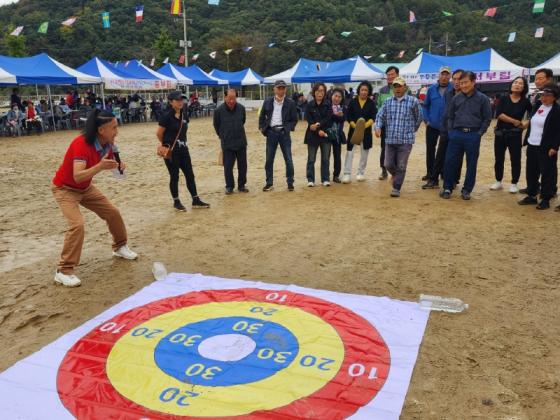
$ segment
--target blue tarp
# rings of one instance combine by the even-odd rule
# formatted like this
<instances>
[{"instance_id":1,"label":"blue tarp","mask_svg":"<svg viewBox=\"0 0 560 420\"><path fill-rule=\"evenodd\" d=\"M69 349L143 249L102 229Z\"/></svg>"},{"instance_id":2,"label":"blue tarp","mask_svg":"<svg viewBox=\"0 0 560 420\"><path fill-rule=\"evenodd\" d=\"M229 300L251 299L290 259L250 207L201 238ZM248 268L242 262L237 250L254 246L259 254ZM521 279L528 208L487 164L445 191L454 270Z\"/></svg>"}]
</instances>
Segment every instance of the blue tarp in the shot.
<instances>
[{"instance_id":1,"label":"blue tarp","mask_svg":"<svg viewBox=\"0 0 560 420\"><path fill-rule=\"evenodd\" d=\"M174 79L180 84L189 85L216 86L214 85L228 85L227 81L212 76L205 72L196 65L192 65L188 67L180 67L169 63L158 69L158 72Z\"/></svg>"},{"instance_id":2,"label":"blue tarp","mask_svg":"<svg viewBox=\"0 0 560 420\"><path fill-rule=\"evenodd\" d=\"M215 69L210 72L210 76L216 77L220 79L227 80L229 85L235 86L239 86L258 85L264 82L264 78L249 68L243 70L235 72L230 72L222 71Z\"/></svg>"}]
</instances>

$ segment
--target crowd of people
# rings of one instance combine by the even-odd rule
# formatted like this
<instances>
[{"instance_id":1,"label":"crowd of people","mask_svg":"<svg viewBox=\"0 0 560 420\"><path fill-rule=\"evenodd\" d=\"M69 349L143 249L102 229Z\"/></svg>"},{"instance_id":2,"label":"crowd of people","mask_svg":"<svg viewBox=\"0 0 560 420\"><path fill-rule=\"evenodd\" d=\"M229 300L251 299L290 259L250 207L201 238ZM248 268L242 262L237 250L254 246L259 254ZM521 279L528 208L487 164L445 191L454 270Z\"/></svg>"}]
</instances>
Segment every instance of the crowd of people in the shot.
<instances>
[{"instance_id":1,"label":"crowd of people","mask_svg":"<svg viewBox=\"0 0 560 420\"><path fill-rule=\"evenodd\" d=\"M437 83L427 90L423 103L410 93L404 78L399 77L398 67L387 69L387 85L374 97L370 82L359 83L356 95L338 88L327 89L324 83L315 83L305 107L304 118L307 125L304 138L308 153L306 168L307 188L316 187L315 171L316 157L320 151L320 184L328 188L332 182L347 184L352 181L353 155L355 148L361 149L356 180L364 182L369 154L376 137L381 144L379 180L386 180L390 174L391 197L400 197L417 131L423 122L426 126L426 172L422 189L440 189L439 196L448 200L459 185L464 156L466 159L466 172L460 193L463 200L470 200L476 180L481 138L490 127L493 115L490 99L476 88L476 74L471 71L441 67ZM495 130L495 181L490 190L503 189L505 151L510 150L512 181L508 191L527 195L518 204L535 206L540 210L548 209L557 192L557 156L560 143L560 92L549 68L536 71L535 84L538 91L529 98L527 81L520 76L511 82L508 94L501 97L495 112L498 120ZM137 254L128 248L126 229L119 211L90 181L99 173L106 170L123 172L125 168L114 142L118 128L117 118L111 110L94 108L88 115L84 132L71 143L53 180L53 193L69 226L54 281L67 286L81 285L74 271L79 262L84 235L84 221L79 209L80 205L93 211L106 221L113 238L113 256L136 260ZM209 209L209 205L199 197L187 141L189 107L182 92L173 92L168 97L168 105L160 108L157 134L157 155L162 157L169 174L169 187L174 209L186 211L179 194L180 172L184 175L194 208ZM294 191L294 167L291 148L291 135L299 121L298 102L286 96L286 83L280 79L274 83L274 95L264 100L258 119L259 130L266 139L264 193L274 189L274 158L279 147L285 163L285 175L288 191ZM247 193L247 160L246 109L237 100L237 90L229 88L223 102L213 114L213 126L220 141L226 194ZM522 145L526 146L526 189L519 191L517 184L521 175ZM342 166L342 146L346 144L346 155ZM237 163L237 182L234 176L234 168ZM332 152L334 172L330 170Z\"/></svg>"}]
</instances>

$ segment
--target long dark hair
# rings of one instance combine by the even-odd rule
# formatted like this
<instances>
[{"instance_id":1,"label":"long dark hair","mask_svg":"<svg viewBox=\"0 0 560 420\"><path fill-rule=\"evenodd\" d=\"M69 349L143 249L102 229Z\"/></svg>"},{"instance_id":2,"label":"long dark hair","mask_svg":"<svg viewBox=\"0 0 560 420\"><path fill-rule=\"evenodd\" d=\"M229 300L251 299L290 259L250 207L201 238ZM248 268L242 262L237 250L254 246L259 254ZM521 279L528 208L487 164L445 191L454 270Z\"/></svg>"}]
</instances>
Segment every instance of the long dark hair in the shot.
<instances>
[{"instance_id":1,"label":"long dark hair","mask_svg":"<svg viewBox=\"0 0 560 420\"><path fill-rule=\"evenodd\" d=\"M523 82L523 88L521 92L520 93L521 97L524 98L527 96L529 88L528 85L527 81L524 77L518 76L520 77L516 77L510 84L508 90L511 95L512 92L512 88L513 84L516 80L521 79Z\"/></svg>"},{"instance_id":2,"label":"long dark hair","mask_svg":"<svg viewBox=\"0 0 560 420\"><path fill-rule=\"evenodd\" d=\"M319 88L323 87L324 93L323 102L325 101L326 97L327 89L325 84L321 82L318 82L313 85L311 93L312 93L313 99L314 100L316 101L315 96L316 92L320 89Z\"/></svg>"},{"instance_id":3,"label":"long dark hair","mask_svg":"<svg viewBox=\"0 0 560 420\"><path fill-rule=\"evenodd\" d=\"M95 109L90 112L87 118L83 132L87 143L91 145L95 144L98 132L99 127L111 122L115 117L111 112L104 110Z\"/></svg>"}]
</instances>

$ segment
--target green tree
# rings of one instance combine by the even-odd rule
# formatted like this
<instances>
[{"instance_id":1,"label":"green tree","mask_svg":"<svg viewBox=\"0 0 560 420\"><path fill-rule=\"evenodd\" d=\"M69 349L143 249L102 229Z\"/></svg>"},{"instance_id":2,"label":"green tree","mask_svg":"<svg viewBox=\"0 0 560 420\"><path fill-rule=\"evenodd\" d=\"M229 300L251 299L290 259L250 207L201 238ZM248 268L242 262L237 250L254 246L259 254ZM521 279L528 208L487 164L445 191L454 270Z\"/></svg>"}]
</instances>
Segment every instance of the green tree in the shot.
<instances>
[{"instance_id":1,"label":"green tree","mask_svg":"<svg viewBox=\"0 0 560 420\"><path fill-rule=\"evenodd\" d=\"M9 56L16 57L23 57L27 55L27 50L25 42L25 37L22 35L18 36L14 36L7 34L4 39L4 45L7 52Z\"/></svg>"},{"instance_id":2,"label":"green tree","mask_svg":"<svg viewBox=\"0 0 560 420\"><path fill-rule=\"evenodd\" d=\"M159 66L163 64L164 60L168 57L170 62L176 62L178 56L176 46L176 44L170 36L167 30L162 29L158 37L154 42L153 47L155 51L156 60L156 64Z\"/></svg>"}]
</instances>

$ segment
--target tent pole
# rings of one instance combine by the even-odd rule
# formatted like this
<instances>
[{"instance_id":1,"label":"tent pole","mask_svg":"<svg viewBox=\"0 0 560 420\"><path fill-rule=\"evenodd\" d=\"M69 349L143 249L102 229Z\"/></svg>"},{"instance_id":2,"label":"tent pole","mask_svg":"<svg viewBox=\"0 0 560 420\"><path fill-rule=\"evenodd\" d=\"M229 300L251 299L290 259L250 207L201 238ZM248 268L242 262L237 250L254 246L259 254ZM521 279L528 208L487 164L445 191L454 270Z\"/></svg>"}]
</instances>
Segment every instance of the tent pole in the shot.
<instances>
[{"instance_id":1,"label":"tent pole","mask_svg":"<svg viewBox=\"0 0 560 420\"><path fill-rule=\"evenodd\" d=\"M36 83L36 100L39 101L39 97L38 86Z\"/></svg>"},{"instance_id":2,"label":"tent pole","mask_svg":"<svg viewBox=\"0 0 560 420\"><path fill-rule=\"evenodd\" d=\"M102 99L103 110L104 108L105 110L106 105L104 89L104 87L103 83L100 84L100 88Z\"/></svg>"},{"instance_id":3,"label":"tent pole","mask_svg":"<svg viewBox=\"0 0 560 420\"><path fill-rule=\"evenodd\" d=\"M48 98L50 104L51 112L51 116L53 124L53 128L56 133L56 125L54 117L54 108L52 99L51 95L50 86L48 85L46 85Z\"/></svg>"}]
</instances>

